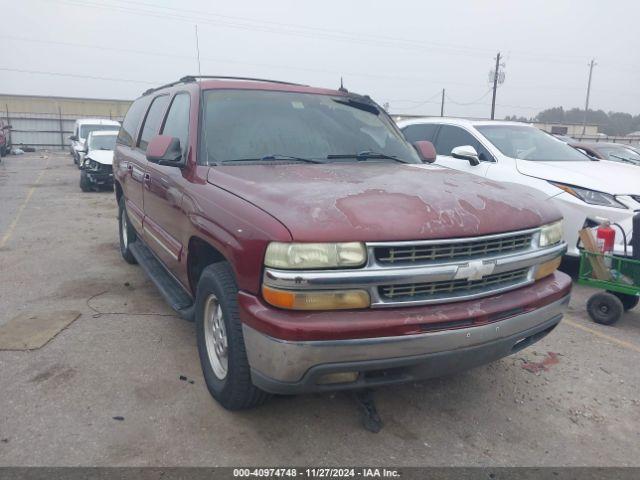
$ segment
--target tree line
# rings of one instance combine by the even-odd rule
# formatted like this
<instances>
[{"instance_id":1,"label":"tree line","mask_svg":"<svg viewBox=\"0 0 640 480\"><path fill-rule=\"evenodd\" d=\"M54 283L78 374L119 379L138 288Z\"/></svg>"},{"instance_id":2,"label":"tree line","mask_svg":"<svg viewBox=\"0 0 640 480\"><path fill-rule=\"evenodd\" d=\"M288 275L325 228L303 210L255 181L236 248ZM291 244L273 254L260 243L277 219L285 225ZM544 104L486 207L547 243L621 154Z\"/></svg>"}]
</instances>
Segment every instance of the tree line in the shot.
<instances>
[{"instance_id":1,"label":"tree line","mask_svg":"<svg viewBox=\"0 0 640 480\"><path fill-rule=\"evenodd\" d=\"M640 131L640 115L632 115L628 113L620 112L606 112L602 110L589 110L587 114L587 124L593 124L598 125L599 131L607 135L614 136L623 136L633 132ZM554 107L545 110L530 118L515 115L505 117L506 120L530 122L555 123L564 123L581 124L584 120L584 110L579 108L573 108L565 111L562 107Z\"/></svg>"}]
</instances>

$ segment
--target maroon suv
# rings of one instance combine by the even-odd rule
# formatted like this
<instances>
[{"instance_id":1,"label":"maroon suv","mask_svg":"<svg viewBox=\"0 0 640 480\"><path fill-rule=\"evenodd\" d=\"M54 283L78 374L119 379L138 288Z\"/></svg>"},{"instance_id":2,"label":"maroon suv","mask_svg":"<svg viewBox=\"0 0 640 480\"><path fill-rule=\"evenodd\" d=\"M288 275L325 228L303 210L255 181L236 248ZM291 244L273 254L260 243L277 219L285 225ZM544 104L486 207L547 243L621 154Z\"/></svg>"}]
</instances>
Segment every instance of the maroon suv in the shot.
<instances>
[{"instance_id":1,"label":"maroon suv","mask_svg":"<svg viewBox=\"0 0 640 480\"><path fill-rule=\"evenodd\" d=\"M121 253L126 261L140 264L175 310L185 318L195 319L200 360L209 392L227 409L247 408L262 402L269 393L294 393L375 386L440 376L479 365L519 351L548 334L560 321L570 293L571 279L556 270L564 250L560 213L534 191L430 165L436 156L429 141L409 145L386 113L370 97L282 82L221 77L188 77L146 93L132 104L120 131L114 157L115 190L119 207Z\"/></svg>"}]
</instances>

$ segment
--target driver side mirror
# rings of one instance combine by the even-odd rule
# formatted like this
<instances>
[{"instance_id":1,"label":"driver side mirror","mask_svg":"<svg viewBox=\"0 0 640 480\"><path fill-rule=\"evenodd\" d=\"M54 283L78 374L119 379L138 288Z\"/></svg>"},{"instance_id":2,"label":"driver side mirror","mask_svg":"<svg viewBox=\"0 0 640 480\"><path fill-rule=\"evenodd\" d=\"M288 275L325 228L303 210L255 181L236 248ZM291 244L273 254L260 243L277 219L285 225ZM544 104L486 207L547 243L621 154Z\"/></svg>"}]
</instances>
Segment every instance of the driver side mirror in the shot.
<instances>
[{"instance_id":1,"label":"driver side mirror","mask_svg":"<svg viewBox=\"0 0 640 480\"><path fill-rule=\"evenodd\" d=\"M78 141L78 137L75 135L71 135L69 138L69 140L74 141Z\"/></svg>"},{"instance_id":2,"label":"driver side mirror","mask_svg":"<svg viewBox=\"0 0 640 480\"><path fill-rule=\"evenodd\" d=\"M480 164L479 156L477 152L474 147L469 145L459 146L452 149L451 156L454 158L468 161L472 166L476 166Z\"/></svg>"},{"instance_id":3,"label":"driver side mirror","mask_svg":"<svg viewBox=\"0 0 640 480\"><path fill-rule=\"evenodd\" d=\"M180 140L176 137L172 137L167 135L156 135L148 144L146 152L146 157L148 161L161 165L178 167L182 167L185 163L183 159L182 149L180 144Z\"/></svg>"},{"instance_id":4,"label":"driver side mirror","mask_svg":"<svg viewBox=\"0 0 640 480\"><path fill-rule=\"evenodd\" d=\"M423 163L433 163L436 159L436 151L433 145L430 141L416 141L413 145L417 152Z\"/></svg>"}]
</instances>

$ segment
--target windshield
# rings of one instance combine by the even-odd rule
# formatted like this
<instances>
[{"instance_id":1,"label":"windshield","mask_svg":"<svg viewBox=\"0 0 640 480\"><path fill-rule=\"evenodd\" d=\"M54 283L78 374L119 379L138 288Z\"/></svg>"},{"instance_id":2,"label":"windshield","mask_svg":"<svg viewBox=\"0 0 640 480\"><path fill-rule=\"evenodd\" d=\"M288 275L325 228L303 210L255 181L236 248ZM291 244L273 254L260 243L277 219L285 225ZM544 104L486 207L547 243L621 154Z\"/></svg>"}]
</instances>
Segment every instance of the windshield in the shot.
<instances>
[{"instance_id":1,"label":"windshield","mask_svg":"<svg viewBox=\"0 0 640 480\"><path fill-rule=\"evenodd\" d=\"M244 91L212 90L204 93L205 110L202 135L210 164L244 159L271 160L284 157L328 161L355 161L374 158L373 152L378 154L373 161L389 161L385 156L396 157L406 162L420 163L417 153L404 139L402 135L392 122L372 104L358 102L348 103L350 97L334 97L325 95L267 91ZM356 153L368 153L356 158ZM326 159L333 155L342 157Z\"/></svg>"},{"instance_id":2,"label":"windshield","mask_svg":"<svg viewBox=\"0 0 640 480\"><path fill-rule=\"evenodd\" d=\"M588 157L562 141L534 127L523 125L484 125L475 127L503 154L512 158L536 161L590 161Z\"/></svg>"},{"instance_id":3,"label":"windshield","mask_svg":"<svg viewBox=\"0 0 640 480\"><path fill-rule=\"evenodd\" d=\"M114 150L116 141L117 135L92 135L88 140L89 144L88 146L89 150Z\"/></svg>"},{"instance_id":4,"label":"windshield","mask_svg":"<svg viewBox=\"0 0 640 480\"><path fill-rule=\"evenodd\" d=\"M622 161L627 160L634 163L640 163L640 155L633 151L629 149L622 147L599 147L599 150L607 159L615 161Z\"/></svg>"},{"instance_id":5,"label":"windshield","mask_svg":"<svg viewBox=\"0 0 640 480\"><path fill-rule=\"evenodd\" d=\"M85 139L87 138L90 132L97 131L118 130L120 126L116 125L94 125L89 124L85 125L80 125L80 138Z\"/></svg>"}]
</instances>

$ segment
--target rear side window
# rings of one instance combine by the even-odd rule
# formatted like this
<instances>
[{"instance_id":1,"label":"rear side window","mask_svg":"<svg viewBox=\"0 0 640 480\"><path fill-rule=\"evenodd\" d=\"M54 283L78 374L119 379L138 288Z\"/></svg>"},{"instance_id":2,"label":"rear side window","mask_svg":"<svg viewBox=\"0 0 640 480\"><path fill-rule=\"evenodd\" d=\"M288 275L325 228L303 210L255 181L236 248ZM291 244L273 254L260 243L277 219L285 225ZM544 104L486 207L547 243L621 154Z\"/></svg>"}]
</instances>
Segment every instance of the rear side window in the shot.
<instances>
[{"instance_id":1,"label":"rear side window","mask_svg":"<svg viewBox=\"0 0 640 480\"><path fill-rule=\"evenodd\" d=\"M455 126L443 125L439 131L435 145L436 151L438 155L451 156L452 150L456 147L469 145L475 148L479 155L479 159L485 161L492 161L493 158L490 154L482 145L479 141L468 132L461 128Z\"/></svg>"},{"instance_id":2,"label":"rear side window","mask_svg":"<svg viewBox=\"0 0 640 480\"><path fill-rule=\"evenodd\" d=\"M190 95L187 93L180 93L175 96L169 109L162 132L163 135L167 135L178 138L183 152L185 152L188 146L189 124L190 102Z\"/></svg>"},{"instance_id":3,"label":"rear side window","mask_svg":"<svg viewBox=\"0 0 640 480\"><path fill-rule=\"evenodd\" d=\"M144 114L144 112L148 103L146 98L140 98L133 102L126 114L120 129L117 140L117 143L129 146L133 145L136 132Z\"/></svg>"},{"instance_id":4,"label":"rear side window","mask_svg":"<svg viewBox=\"0 0 640 480\"><path fill-rule=\"evenodd\" d=\"M403 129L403 133L406 139L411 143L418 141L429 141L433 143L435 139L435 134L438 128L438 124L419 124L417 125L410 125Z\"/></svg>"},{"instance_id":5,"label":"rear side window","mask_svg":"<svg viewBox=\"0 0 640 480\"><path fill-rule=\"evenodd\" d=\"M138 147L142 150L146 150L148 143L154 136L158 134L162 120L162 116L169 99L168 95L164 95L155 98L151 104L146 117L144 123L138 144Z\"/></svg>"}]
</instances>

